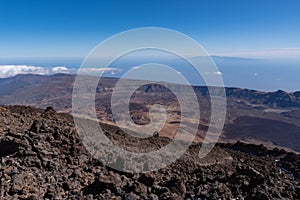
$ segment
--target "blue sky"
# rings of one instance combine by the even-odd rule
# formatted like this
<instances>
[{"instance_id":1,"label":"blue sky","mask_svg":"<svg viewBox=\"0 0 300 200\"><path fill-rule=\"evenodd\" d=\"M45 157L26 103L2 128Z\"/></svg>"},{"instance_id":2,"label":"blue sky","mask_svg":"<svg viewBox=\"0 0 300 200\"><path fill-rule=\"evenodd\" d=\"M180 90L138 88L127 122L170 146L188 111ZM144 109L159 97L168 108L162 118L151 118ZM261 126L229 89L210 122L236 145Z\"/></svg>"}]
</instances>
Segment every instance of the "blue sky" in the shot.
<instances>
[{"instance_id":1,"label":"blue sky","mask_svg":"<svg viewBox=\"0 0 300 200\"><path fill-rule=\"evenodd\" d=\"M113 35L130 29L142 27L162 27L172 29L184 33L197 41L212 55L229 57L258 58L254 60L248 59L233 59L214 57L226 86L240 87L270 91L281 89L289 91L300 90L300 0L187 0L183 1L169 0L122 0L118 1L108 0L13 0L0 0L0 77L7 77L22 73L33 73L46 74L58 72L70 72L79 67L85 56L102 41ZM114 67L124 66L124 63Z\"/></svg>"},{"instance_id":2,"label":"blue sky","mask_svg":"<svg viewBox=\"0 0 300 200\"><path fill-rule=\"evenodd\" d=\"M100 42L110 36L119 32L138 27L155 26L173 29L185 33L198 41L211 54L226 56L248 57L270 59L280 58L285 59L296 59L300 57L300 0L276 0L258 1L254 0L234 1L230 0L224 1L216 1L212 0L200 1L151 0L147 1L98 1L88 0L84 1L38 0L0 0L0 58L17 57L84 57Z\"/></svg>"}]
</instances>

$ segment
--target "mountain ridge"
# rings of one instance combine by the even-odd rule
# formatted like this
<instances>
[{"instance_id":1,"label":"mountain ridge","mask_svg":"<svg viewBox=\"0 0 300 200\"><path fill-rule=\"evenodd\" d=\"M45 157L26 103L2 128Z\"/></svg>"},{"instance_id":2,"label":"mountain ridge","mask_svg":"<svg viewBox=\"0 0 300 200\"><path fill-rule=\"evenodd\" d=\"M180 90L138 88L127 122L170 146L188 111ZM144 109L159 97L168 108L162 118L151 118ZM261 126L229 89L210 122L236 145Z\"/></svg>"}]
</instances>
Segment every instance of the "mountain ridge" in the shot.
<instances>
[{"instance_id":1,"label":"mountain ridge","mask_svg":"<svg viewBox=\"0 0 300 200\"><path fill-rule=\"evenodd\" d=\"M282 90L272 91L260 91L252 89L233 87L225 87L226 95L229 98L235 98L244 99L249 101L254 104L262 104L267 105L273 108L279 107L280 108L300 108L300 91L288 92ZM31 82L35 84L44 83L50 81L57 81L65 78L65 83L68 83L68 81L74 82L76 75L59 73L58 74L50 75L23 74L7 78L0 78L0 96L7 95L14 93L14 89L21 89L26 86L30 85ZM199 92L203 95L207 95L209 94L208 90L206 86L193 86L195 92ZM117 82L118 78L105 77L100 79L106 80L109 79ZM164 92L164 90L160 91L161 87L157 87L153 92ZM11 82L16 81L14 86ZM176 84L175 85L181 86L183 85ZM6 104L5 101L2 104ZM0 102L1 103L1 98Z\"/></svg>"},{"instance_id":2,"label":"mountain ridge","mask_svg":"<svg viewBox=\"0 0 300 200\"><path fill-rule=\"evenodd\" d=\"M263 92L249 89L233 88L226 88L227 100L227 112L225 121L225 125L219 141L242 141L287 148L299 152L300 148L297 144L298 133L300 121L300 92L287 93L281 90L273 92ZM72 113L72 94L75 75L60 74L50 76L32 75L19 75L12 78L0 79L0 104L7 105L28 105L41 108L53 107L59 112L68 113ZM137 124L144 125L150 123L149 112L151 105L155 102L168 107L168 119L164 127L159 135L172 138L179 125L180 119L180 107L176 98L172 92L164 86L156 83L142 86L132 95L129 107L132 120ZM114 86L118 80L114 78L101 78L95 92L96 113L99 120L105 123L114 124L114 117L112 113L110 100ZM207 87L199 86L195 86L194 89L198 99L200 110L200 120L196 137L196 141L202 141L206 134L210 121L210 106L209 91ZM272 123L283 124L284 129L279 126L273 126ZM185 85L175 85L178 90L182 87L184 90ZM196 123L192 118L189 123ZM286 140L286 138L295 138L292 140Z\"/></svg>"}]
</instances>

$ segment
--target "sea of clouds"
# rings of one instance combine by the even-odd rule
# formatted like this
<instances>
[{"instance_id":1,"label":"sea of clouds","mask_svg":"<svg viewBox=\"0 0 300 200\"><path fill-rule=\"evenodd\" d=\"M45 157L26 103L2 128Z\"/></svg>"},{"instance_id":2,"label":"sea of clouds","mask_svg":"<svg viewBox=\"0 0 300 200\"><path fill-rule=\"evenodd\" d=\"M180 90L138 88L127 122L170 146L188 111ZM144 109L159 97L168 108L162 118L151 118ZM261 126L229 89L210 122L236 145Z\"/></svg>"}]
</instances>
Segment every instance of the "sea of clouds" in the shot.
<instances>
[{"instance_id":1,"label":"sea of clouds","mask_svg":"<svg viewBox=\"0 0 300 200\"><path fill-rule=\"evenodd\" d=\"M25 65L0 65L0 78L6 78L15 76L21 74L29 74L46 75L50 75L60 73L74 74L77 73L78 69L73 68L69 68L65 66L44 67L39 66ZM119 68L91 68L85 67L87 68L82 68L79 73L85 74L89 74L100 73L104 72L108 74L113 75L121 71L120 70Z\"/></svg>"}]
</instances>

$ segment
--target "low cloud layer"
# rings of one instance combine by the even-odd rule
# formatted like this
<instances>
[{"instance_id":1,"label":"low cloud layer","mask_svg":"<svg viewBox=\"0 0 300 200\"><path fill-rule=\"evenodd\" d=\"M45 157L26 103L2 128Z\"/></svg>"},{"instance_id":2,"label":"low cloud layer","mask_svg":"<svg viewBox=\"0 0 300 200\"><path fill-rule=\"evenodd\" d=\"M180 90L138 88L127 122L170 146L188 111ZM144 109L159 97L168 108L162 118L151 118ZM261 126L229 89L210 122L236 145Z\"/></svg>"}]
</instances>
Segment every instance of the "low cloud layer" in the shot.
<instances>
[{"instance_id":1,"label":"low cloud layer","mask_svg":"<svg viewBox=\"0 0 300 200\"><path fill-rule=\"evenodd\" d=\"M24 65L0 65L0 78L4 78L11 77L15 76L19 74L32 74L45 75L49 75L58 73L62 73L75 74L78 70L73 68L68 68L65 66L57 66L50 68L42 67L38 66ZM84 68L80 71L86 74L90 74L102 72L110 73L112 75L121 70L117 68Z\"/></svg>"},{"instance_id":2,"label":"low cloud layer","mask_svg":"<svg viewBox=\"0 0 300 200\"><path fill-rule=\"evenodd\" d=\"M222 72L218 71L214 71L216 72L205 72L205 75L222 75Z\"/></svg>"},{"instance_id":3,"label":"low cloud layer","mask_svg":"<svg viewBox=\"0 0 300 200\"><path fill-rule=\"evenodd\" d=\"M117 68L97 68L83 67L85 68L81 68L79 73L82 74L97 74L108 73L113 75L116 74L116 73L121 71L121 69Z\"/></svg>"},{"instance_id":4,"label":"low cloud layer","mask_svg":"<svg viewBox=\"0 0 300 200\"><path fill-rule=\"evenodd\" d=\"M0 78L12 77L13 76L20 74L30 74L28 73L37 74L43 74L47 73L44 71L46 70L41 67L32 66L22 65L1 65L0 68Z\"/></svg>"}]
</instances>

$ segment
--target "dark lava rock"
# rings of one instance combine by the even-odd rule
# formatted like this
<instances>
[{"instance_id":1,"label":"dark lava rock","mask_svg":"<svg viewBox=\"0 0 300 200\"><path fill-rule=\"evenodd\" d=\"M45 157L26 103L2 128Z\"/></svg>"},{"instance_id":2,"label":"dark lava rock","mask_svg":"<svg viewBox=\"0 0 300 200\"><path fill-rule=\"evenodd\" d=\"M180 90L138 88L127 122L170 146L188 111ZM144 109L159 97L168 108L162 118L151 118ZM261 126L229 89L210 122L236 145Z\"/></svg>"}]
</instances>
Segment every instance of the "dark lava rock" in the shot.
<instances>
[{"instance_id":1,"label":"dark lava rock","mask_svg":"<svg viewBox=\"0 0 300 200\"><path fill-rule=\"evenodd\" d=\"M142 174L138 179L138 181L144 184L144 185L149 187L153 185L155 180L155 178L153 176L145 174Z\"/></svg>"},{"instance_id":2,"label":"dark lava rock","mask_svg":"<svg viewBox=\"0 0 300 200\"><path fill-rule=\"evenodd\" d=\"M233 144L217 144L209 155L203 159L197 157L201 144L193 144L183 156L169 166L160 170L143 174L136 174L121 172L105 166L89 154L83 145L75 129L72 116L55 112L52 108L45 110L23 106L0 106L0 199L146 199L152 200L163 199L279 199L300 199L299 178L300 156L277 148L272 150L260 145L245 144L240 142ZM109 125L101 124L107 135L113 142L124 146L129 150L140 152L136 144L141 143L151 149L164 146L171 140L163 137L152 137L148 140L135 138L128 138L119 128ZM124 165L124 161L118 157L115 162L117 166ZM147 168L151 167L149 162Z\"/></svg>"},{"instance_id":3,"label":"dark lava rock","mask_svg":"<svg viewBox=\"0 0 300 200\"><path fill-rule=\"evenodd\" d=\"M107 190L109 190L111 192L116 193L117 191L116 187L114 183L105 182L98 179L97 178L94 182L83 189L83 195L88 195L90 194L95 195L100 194Z\"/></svg>"},{"instance_id":4,"label":"dark lava rock","mask_svg":"<svg viewBox=\"0 0 300 200\"><path fill-rule=\"evenodd\" d=\"M3 157L8 156L14 153L19 151L19 148L20 144L15 142L10 141L6 141L4 140L0 142L0 157Z\"/></svg>"}]
</instances>

